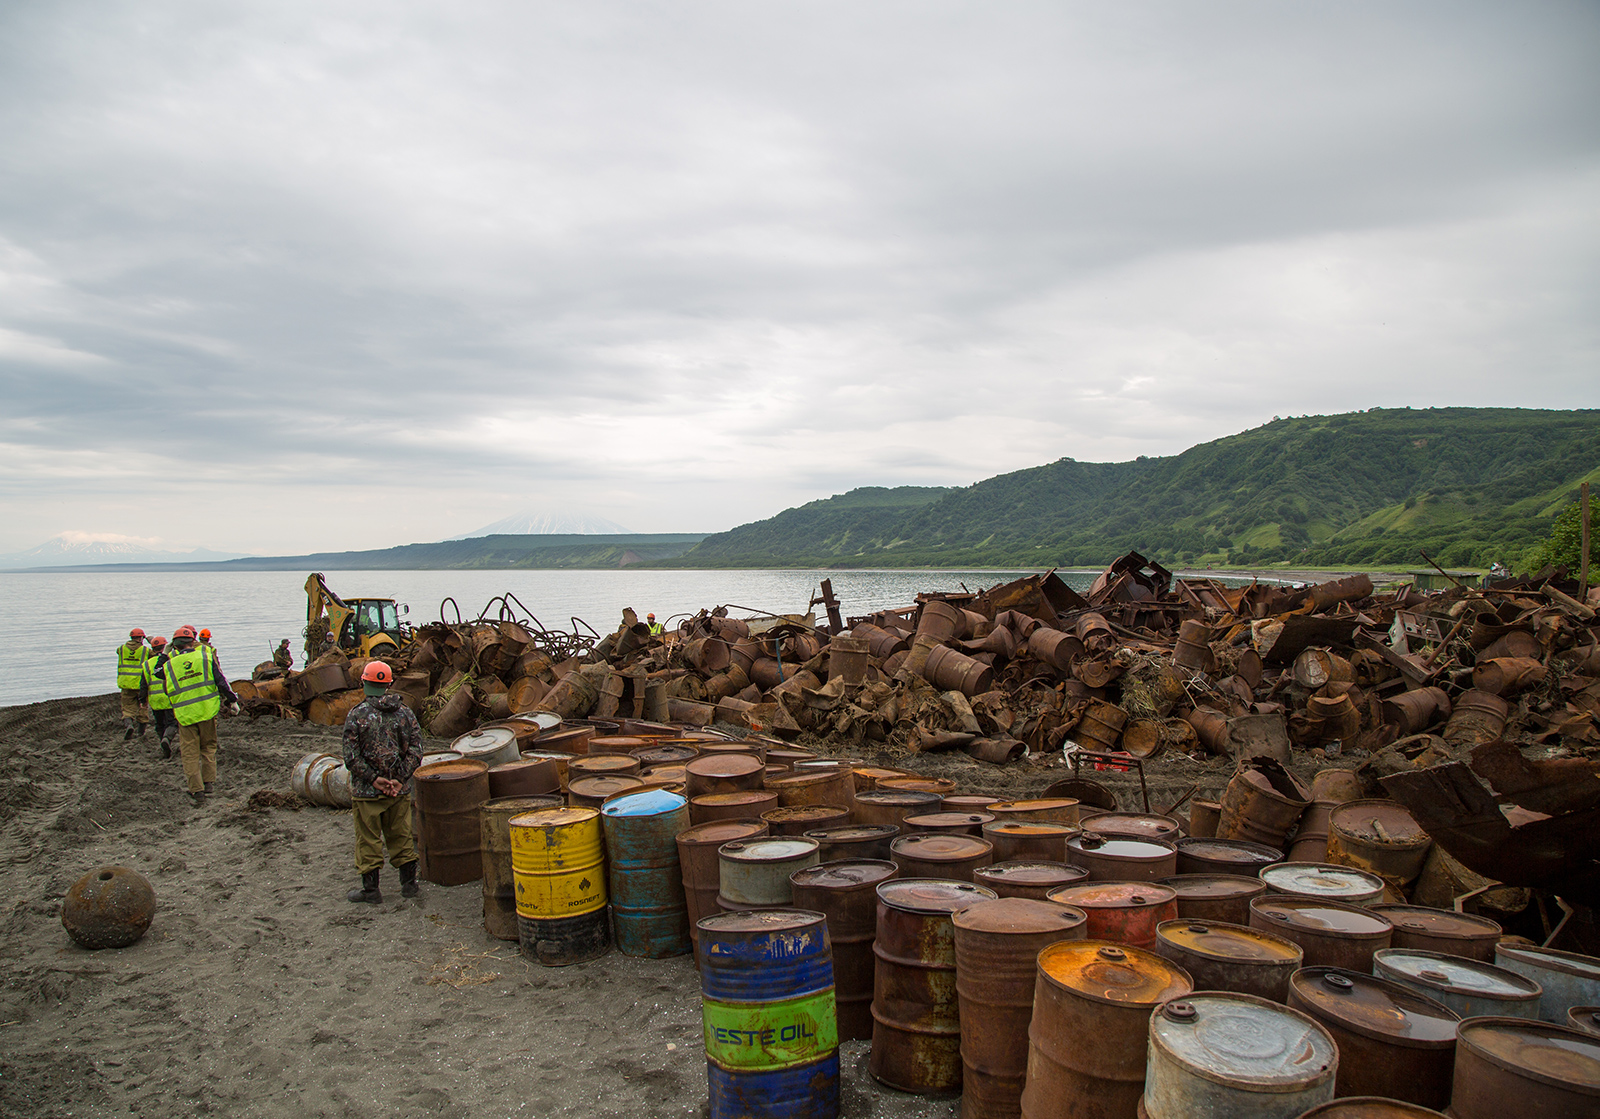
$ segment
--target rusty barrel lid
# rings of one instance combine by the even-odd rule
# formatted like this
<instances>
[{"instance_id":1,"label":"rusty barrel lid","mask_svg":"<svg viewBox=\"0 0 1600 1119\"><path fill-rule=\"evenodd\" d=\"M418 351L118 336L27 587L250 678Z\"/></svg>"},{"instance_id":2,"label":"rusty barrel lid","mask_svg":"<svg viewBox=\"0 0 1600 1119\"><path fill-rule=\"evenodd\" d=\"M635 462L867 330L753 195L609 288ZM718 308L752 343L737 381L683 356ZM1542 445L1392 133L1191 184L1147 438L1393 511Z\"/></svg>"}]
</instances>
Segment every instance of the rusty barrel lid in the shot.
<instances>
[{"instance_id":1,"label":"rusty barrel lid","mask_svg":"<svg viewBox=\"0 0 1600 1119\"><path fill-rule=\"evenodd\" d=\"M1080 833L1082 829L1075 826L1035 820L1014 820L996 819L991 816L991 822L984 823L983 832L985 836L997 834L1009 836L1027 837L1046 836L1060 836L1064 840Z\"/></svg>"},{"instance_id":2,"label":"rusty barrel lid","mask_svg":"<svg viewBox=\"0 0 1600 1119\"><path fill-rule=\"evenodd\" d=\"M1241 875L1215 874L1183 874L1158 880L1160 884L1169 886L1175 890L1180 901L1184 899L1197 899L1220 900L1255 897L1264 893L1268 887L1260 879Z\"/></svg>"},{"instance_id":3,"label":"rusty barrel lid","mask_svg":"<svg viewBox=\"0 0 1600 1119\"><path fill-rule=\"evenodd\" d=\"M1044 797L995 801L987 809L998 816L1008 815L1069 810L1079 805L1079 800L1069 797L1054 797L1048 795Z\"/></svg>"},{"instance_id":4,"label":"rusty barrel lid","mask_svg":"<svg viewBox=\"0 0 1600 1119\"><path fill-rule=\"evenodd\" d=\"M1459 1017L1444 1005L1395 982L1335 967L1318 966L1299 969L1289 980L1289 1005L1354 1034L1388 1044L1417 1049L1449 1049L1455 1046Z\"/></svg>"},{"instance_id":5,"label":"rusty barrel lid","mask_svg":"<svg viewBox=\"0 0 1600 1119\"><path fill-rule=\"evenodd\" d=\"M1504 933L1502 927L1491 919L1473 914L1453 912L1424 906L1393 903L1376 903L1365 908L1390 920L1397 932L1403 930L1441 939L1458 939L1466 941L1495 940Z\"/></svg>"},{"instance_id":6,"label":"rusty barrel lid","mask_svg":"<svg viewBox=\"0 0 1600 1119\"><path fill-rule=\"evenodd\" d=\"M701 794L694 797L691 802L705 806L726 807L734 807L742 805L752 805L769 803L776 799L776 795L760 789Z\"/></svg>"},{"instance_id":7,"label":"rusty barrel lid","mask_svg":"<svg viewBox=\"0 0 1600 1119\"><path fill-rule=\"evenodd\" d=\"M795 805L793 806L780 806L762 811L761 818L771 823L779 822L788 823L829 820L839 818L840 814L848 815L848 810L832 805Z\"/></svg>"},{"instance_id":8,"label":"rusty barrel lid","mask_svg":"<svg viewBox=\"0 0 1600 1119\"><path fill-rule=\"evenodd\" d=\"M1392 934L1392 925L1387 919L1366 909L1333 901L1284 895L1264 895L1251 901L1251 910L1276 924L1302 931L1348 939L1387 937Z\"/></svg>"},{"instance_id":9,"label":"rusty barrel lid","mask_svg":"<svg viewBox=\"0 0 1600 1119\"><path fill-rule=\"evenodd\" d=\"M1260 877L1275 894L1315 898L1358 904L1363 901L1381 898L1384 887L1383 879L1352 867L1319 863L1279 863L1261 870Z\"/></svg>"},{"instance_id":10,"label":"rusty barrel lid","mask_svg":"<svg viewBox=\"0 0 1600 1119\"><path fill-rule=\"evenodd\" d=\"M974 875L984 883L1003 882L1023 886L1056 888L1080 882L1088 873L1085 869L1062 863L1046 861L1012 860L977 869Z\"/></svg>"},{"instance_id":11,"label":"rusty barrel lid","mask_svg":"<svg viewBox=\"0 0 1600 1119\"><path fill-rule=\"evenodd\" d=\"M570 781L568 787L569 796L590 800L601 801L617 793L642 787L645 783L641 778L629 775L593 775Z\"/></svg>"},{"instance_id":12,"label":"rusty barrel lid","mask_svg":"<svg viewBox=\"0 0 1600 1119\"><path fill-rule=\"evenodd\" d=\"M1382 1097L1368 1096L1352 1097L1333 1100L1303 1113L1298 1119L1449 1119L1442 1113L1420 1105Z\"/></svg>"},{"instance_id":13,"label":"rusty barrel lid","mask_svg":"<svg viewBox=\"0 0 1600 1119\"><path fill-rule=\"evenodd\" d=\"M1567 1014L1567 1023L1570 1027L1595 1036L1600 1037L1600 1006L1575 1006L1569 1008Z\"/></svg>"},{"instance_id":14,"label":"rusty barrel lid","mask_svg":"<svg viewBox=\"0 0 1600 1119\"><path fill-rule=\"evenodd\" d=\"M794 871L790 876L791 884L796 887L827 890L847 891L862 888L872 887L898 874L898 868L892 862L866 859L851 859L819 864Z\"/></svg>"},{"instance_id":15,"label":"rusty barrel lid","mask_svg":"<svg viewBox=\"0 0 1600 1119\"><path fill-rule=\"evenodd\" d=\"M1175 902L1177 895L1173 889L1153 882L1100 882L1064 886L1051 891L1047 896L1049 901L1085 909L1112 908L1119 909L1153 907Z\"/></svg>"},{"instance_id":16,"label":"rusty barrel lid","mask_svg":"<svg viewBox=\"0 0 1600 1119\"><path fill-rule=\"evenodd\" d=\"M907 815L902 823L908 832L938 832L956 834L978 834L984 824L994 821L995 817L987 813L969 812L940 811Z\"/></svg>"},{"instance_id":17,"label":"rusty barrel lid","mask_svg":"<svg viewBox=\"0 0 1600 1119\"><path fill-rule=\"evenodd\" d=\"M451 749L465 757L481 758L487 755L494 755L506 750L515 748L517 740L515 732L512 728L501 725L489 725L456 737L451 744Z\"/></svg>"},{"instance_id":18,"label":"rusty barrel lid","mask_svg":"<svg viewBox=\"0 0 1600 1119\"><path fill-rule=\"evenodd\" d=\"M868 843L890 839L898 835L900 829L894 825L855 825L851 824L811 830L805 833L807 837L817 839L821 842L852 843Z\"/></svg>"},{"instance_id":19,"label":"rusty barrel lid","mask_svg":"<svg viewBox=\"0 0 1600 1119\"><path fill-rule=\"evenodd\" d=\"M900 836L891 843L891 852L895 855L920 862L935 863L958 863L981 857L992 850L992 844L985 840L973 836L936 832Z\"/></svg>"},{"instance_id":20,"label":"rusty barrel lid","mask_svg":"<svg viewBox=\"0 0 1600 1119\"><path fill-rule=\"evenodd\" d=\"M998 935L1069 934L1087 923L1087 915L1075 908L1050 902L1024 898L997 898L976 902L954 914L952 919L956 928L972 932Z\"/></svg>"},{"instance_id":21,"label":"rusty barrel lid","mask_svg":"<svg viewBox=\"0 0 1600 1119\"><path fill-rule=\"evenodd\" d=\"M768 824L758 820L726 819L712 821L692 827L678 834L677 841L681 846L720 846L725 843L764 836L768 830Z\"/></svg>"},{"instance_id":22,"label":"rusty barrel lid","mask_svg":"<svg viewBox=\"0 0 1600 1119\"><path fill-rule=\"evenodd\" d=\"M598 819L599 813L598 809L583 807L563 807L558 806L534 809L514 816L508 821L508 826L516 828L549 828L569 826Z\"/></svg>"},{"instance_id":23,"label":"rusty barrel lid","mask_svg":"<svg viewBox=\"0 0 1600 1119\"><path fill-rule=\"evenodd\" d=\"M671 765L683 765L699 755L699 751L693 746L687 744L669 743L662 743L631 751L634 757L638 758L642 766Z\"/></svg>"},{"instance_id":24,"label":"rusty barrel lid","mask_svg":"<svg viewBox=\"0 0 1600 1119\"><path fill-rule=\"evenodd\" d=\"M942 807L944 811L969 813L974 812L987 812L989 806L1003 799L997 796L978 794L954 794L942 798Z\"/></svg>"},{"instance_id":25,"label":"rusty barrel lid","mask_svg":"<svg viewBox=\"0 0 1600 1119\"><path fill-rule=\"evenodd\" d=\"M902 791L931 792L936 794L941 798L955 790L954 780L947 778L930 778L911 775L908 776L880 779L874 791Z\"/></svg>"},{"instance_id":26,"label":"rusty barrel lid","mask_svg":"<svg viewBox=\"0 0 1600 1119\"><path fill-rule=\"evenodd\" d=\"M772 762L779 762L785 764L793 765L799 762L816 759L819 755L814 751L796 747L770 747L767 752L767 761Z\"/></svg>"},{"instance_id":27,"label":"rusty barrel lid","mask_svg":"<svg viewBox=\"0 0 1600 1119\"><path fill-rule=\"evenodd\" d=\"M912 878L882 882L875 888L879 901L890 908L910 913L930 915L952 914L978 901L998 898L992 890L966 882L941 879Z\"/></svg>"},{"instance_id":28,"label":"rusty barrel lid","mask_svg":"<svg viewBox=\"0 0 1600 1119\"><path fill-rule=\"evenodd\" d=\"M1152 1015L1150 1031L1151 1050L1161 1050L1178 1062L1185 1072L1236 1091L1282 1093L1331 1079L1339 1058L1338 1047L1327 1029L1310 1016L1260 997L1241 993L1210 991L1192 993L1166 1002Z\"/></svg>"},{"instance_id":29,"label":"rusty barrel lid","mask_svg":"<svg viewBox=\"0 0 1600 1119\"><path fill-rule=\"evenodd\" d=\"M1037 959L1039 975L1055 986L1079 996L1102 1003L1152 1008L1169 999L1190 994L1192 982L1187 972L1153 953L1135 947L1098 940L1061 941L1042 949Z\"/></svg>"},{"instance_id":30,"label":"rusty barrel lid","mask_svg":"<svg viewBox=\"0 0 1600 1119\"><path fill-rule=\"evenodd\" d=\"M731 753L725 752L704 753L684 764L687 773L706 778L726 778L745 777L765 769L765 762L753 754L744 752Z\"/></svg>"},{"instance_id":31,"label":"rusty barrel lid","mask_svg":"<svg viewBox=\"0 0 1600 1119\"><path fill-rule=\"evenodd\" d=\"M1085 820L1082 826L1085 833L1140 839L1151 839L1170 842L1181 835L1182 827L1179 821L1172 817L1158 814L1143 813L1105 812Z\"/></svg>"},{"instance_id":32,"label":"rusty barrel lid","mask_svg":"<svg viewBox=\"0 0 1600 1119\"><path fill-rule=\"evenodd\" d=\"M1570 1090L1600 1099L1600 1039L1578 1030L1541 1021L1504 1017L1477 1017L1460 1024L1458 1045L1499 1068L1540 1083Z\"/></svg>"},{"instance_id":33,"label":"rusty barrel lid","mask_svg":"<svg viewBox=\"0 0 1600 1119\"><path fill-rule=\"evenodd\" d=\"M1405 849L1428 844L1432 839L1400 802L1384 799L1360 799L1341 804L1332 810L1329 820L1331 828L1371 846L1394 849Z\"/></svg>"},{"instance_id":34,"label":"rusty barrel lid","mask_svg":"<svg viewBox=\"0 0 1600 1119\"><path fill-rule=\"evenodd\" d=\"M1514 972L1479 961L1442 953L1416 949L1389 948L1376 951L1373 958L1375 974L1409 986L1425 988L1427 994L1436 991L1446 995L1480 996L1486 998L1537 1003L1543 991L1541 985Z\"/></svg>"},{"instance_id":35,"label":"rusty barrel lid","mask_svg":"<svg viewBox=\"0 0 1600 1119\"><path fill-rule=\"evenodd\" d=\"M1127 838L1115 836L1104 836L1086 833L1070 837L1066 840L1069 851L1088 853L1100 858L1110 858L1135 862L1154 862L1173 856L1174 850L1173 845L1156 840Z\"/></svg>"},{"instance_id":36,"label":"rusty barrel lid","mask_svg":"<svg viewBox=\"0 0 1600 1119\"><path fill-rule=\"evenodd\" d=\"M445 781L466 780L487 774L489 767L485 762L475 759L462 758L454 760L432 763L420 767L412 774L415 779L430 781Z\"/></svg>"},{"instance_id":37,"label":"rusty barrel lid","mask_svg":"<svg viewBox=\"0 0 1600 1119\"><path fill-rule=\"evenodd\" d=\"M941 804L943 800L938 794L919 790L900 790L877 787L869 791L857 793L856 798L858 805L916 808L929 807L930 809Z\"/></svg>"},{"instance_id":38,"label":"rusty barrel lid","mask_svg":"<svg viewBox=\"0 0 1600 1119\"><path fill-rule=\"evenodd\" d=\"M770 864L803 860L814 855L818 848L817 841L798 836L779 836L732 840L719 846L719 857L732 862Z\"/></svg>"},{"instance_id":39,"label":"rusty barrel lid","mask_svg":"<svg viewBox=\"0 0 1600 1119\"><path fill-rule=\"evenodd\" d=\"M1270 846L1245 840L1189 837L1176 840L1175 844L1181 859L1204 863L1208 869L1213 868L1222 873L1231 872L1254 875L1262 868L1283 861L1283 851Z\"/></svg>"},{"instance_id":40,"label":"rusty barrel lid","mask_svg":"<svg viewBox=\"0 0 1600 1119\"><path fill-rule=\"evenodd\" d=\"M1221 962L1245 961L1282 963L1303 958L1303 950L1296 944L1266 932L1235 924L1180 919L1161 923L1156 930L1157 941L1170 944L1193 955Z\"/></svg>"}]
</instances>

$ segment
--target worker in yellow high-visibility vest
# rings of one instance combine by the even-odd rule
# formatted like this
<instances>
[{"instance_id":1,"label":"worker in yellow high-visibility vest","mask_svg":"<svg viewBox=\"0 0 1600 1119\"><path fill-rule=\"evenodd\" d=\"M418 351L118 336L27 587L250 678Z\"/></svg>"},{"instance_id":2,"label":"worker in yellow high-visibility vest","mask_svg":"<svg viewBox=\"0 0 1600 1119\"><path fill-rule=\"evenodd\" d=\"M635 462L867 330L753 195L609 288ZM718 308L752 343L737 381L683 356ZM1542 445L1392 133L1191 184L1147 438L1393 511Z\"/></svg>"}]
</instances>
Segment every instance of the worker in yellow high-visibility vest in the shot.
<instances>
[{"instance_id":1,"label":"worker in yellow high-visibility vest","mask_svg":"<svg viewBox=\"0 0 1600 1119\"><path fill-rule=\"evenodd\" d=\"M226 702L230 715L239 712L239 701L222 674L214 651L208 646L197 645L195 628L184 624L175 631L164 672L166 692L179 728L179 745L189 792L197 806L203 804L207 796L214 793L217 774L217 718Z\"/></svg>"},{"instance_id":2,"label":"worker in yellow high-visibility vest","mask_svg":"<svg viewBox=\"0 0 1600 1119\"><path fill-rule=\"evenodd\" d=\"M170 759L172 755L172 746L178 735L178 725L172 713L172 704L166 693L165 679L166 649L167 639L160 635L150 638L151 655L145 662L140 698L149 707L160 743L162 759Z\"/></svg>"},{"instance_id":3,"label":"worker in yellow high-visibility vest","mask_svg":"<svg viewBox=\"0 0 1600 1119\"><path fill-rule=\"evenodd\" d=\"M653 635L658 635L663 634L664 628L661 624L657 623L655 613L647 613L647 624L648 632Z\"/></svg>"},{"instance_id":4,"label":"worker in yellow high-visibility vest","mask_svg":"<svg viewBox=\"0 0 1600 1119\"><path fill-rule=\"evenodd\" d=\"M120 695L120 708L125 730L124 741L132 740L136 731L142 736L147 732L150 720L149 709L141 704L140 697L144 668L149 652L145 645L145 632L137 627L130 631L128 640L117 647L117 684Z\"/></svg>"}]
</instances>

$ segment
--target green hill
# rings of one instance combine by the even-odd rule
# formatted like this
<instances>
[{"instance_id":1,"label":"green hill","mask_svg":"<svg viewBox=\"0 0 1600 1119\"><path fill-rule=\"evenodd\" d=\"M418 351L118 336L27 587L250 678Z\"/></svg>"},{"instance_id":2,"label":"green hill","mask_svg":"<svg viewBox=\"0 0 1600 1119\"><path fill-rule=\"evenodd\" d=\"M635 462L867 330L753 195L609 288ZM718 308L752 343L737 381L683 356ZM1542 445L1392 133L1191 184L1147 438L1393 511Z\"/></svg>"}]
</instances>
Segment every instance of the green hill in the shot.
<instances>
[{"instance_id":1,"label":"green hill","mask_svg":"<svg viewBox=\"0 0 1600 1119\"><path fill-rule=\"evenodd\" d=\"M1044 566L1101 564L1130 549L1178 564L1412 565L1420 562L1419 547L1447 566L1484 566L1497 560L1514 564L1549 533L1551 520L1583 480L1600 481L1600 410L1398 409L1283 419L1170 456L1119 463L1080 463L1070 458L953 489L864 489L816 502L707 538L667 566Z\"/></svg>"}]
</instances>

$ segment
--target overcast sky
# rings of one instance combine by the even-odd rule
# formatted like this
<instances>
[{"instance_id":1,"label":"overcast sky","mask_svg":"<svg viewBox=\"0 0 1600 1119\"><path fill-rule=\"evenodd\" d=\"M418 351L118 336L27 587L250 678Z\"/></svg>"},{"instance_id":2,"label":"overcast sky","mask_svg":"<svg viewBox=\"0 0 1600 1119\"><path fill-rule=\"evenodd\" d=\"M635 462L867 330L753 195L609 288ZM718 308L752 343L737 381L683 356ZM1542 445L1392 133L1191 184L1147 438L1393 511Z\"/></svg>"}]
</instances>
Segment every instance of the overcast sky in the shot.
<instances>
[{"instance_id":1,"label":"overcast sky","mask_svg":"<svg viewBox=\"0 0 1600 1119\"><path fill-rule=\"evenodd\" d=\"M859 485L960 484L1067 456L1096 461L1169 454L1282 416L1408 405L1600 406L1600 3L933 3L418 3L8 0L0 15L0 553L67 532L158 537L170 545L277 554L442 539L526 508L594 513L639 531L718 531Z\"/></svg>"}]
</instances>

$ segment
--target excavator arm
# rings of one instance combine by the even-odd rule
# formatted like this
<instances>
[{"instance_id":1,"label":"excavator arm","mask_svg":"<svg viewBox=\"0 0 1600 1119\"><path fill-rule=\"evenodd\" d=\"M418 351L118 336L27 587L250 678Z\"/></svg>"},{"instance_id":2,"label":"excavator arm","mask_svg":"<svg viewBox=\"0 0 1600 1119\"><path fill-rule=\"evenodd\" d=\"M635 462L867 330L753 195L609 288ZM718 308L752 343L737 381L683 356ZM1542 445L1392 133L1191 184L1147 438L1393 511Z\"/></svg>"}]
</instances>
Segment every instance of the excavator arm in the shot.
<instances>
[{"instance_id":1,"label":"excavator arm","mask_svg":"<svg viewBox=\"0 0 1600 1119\"><path fill-rule=\"evenodd\" d=\"M304 632L306 659L308 667L324 650L324 634L331 632L337 641L345 622L354 611L326 585L323 573L312 573L304 584L307 595L307 624Z\"/></svg>"}]
</instances>

